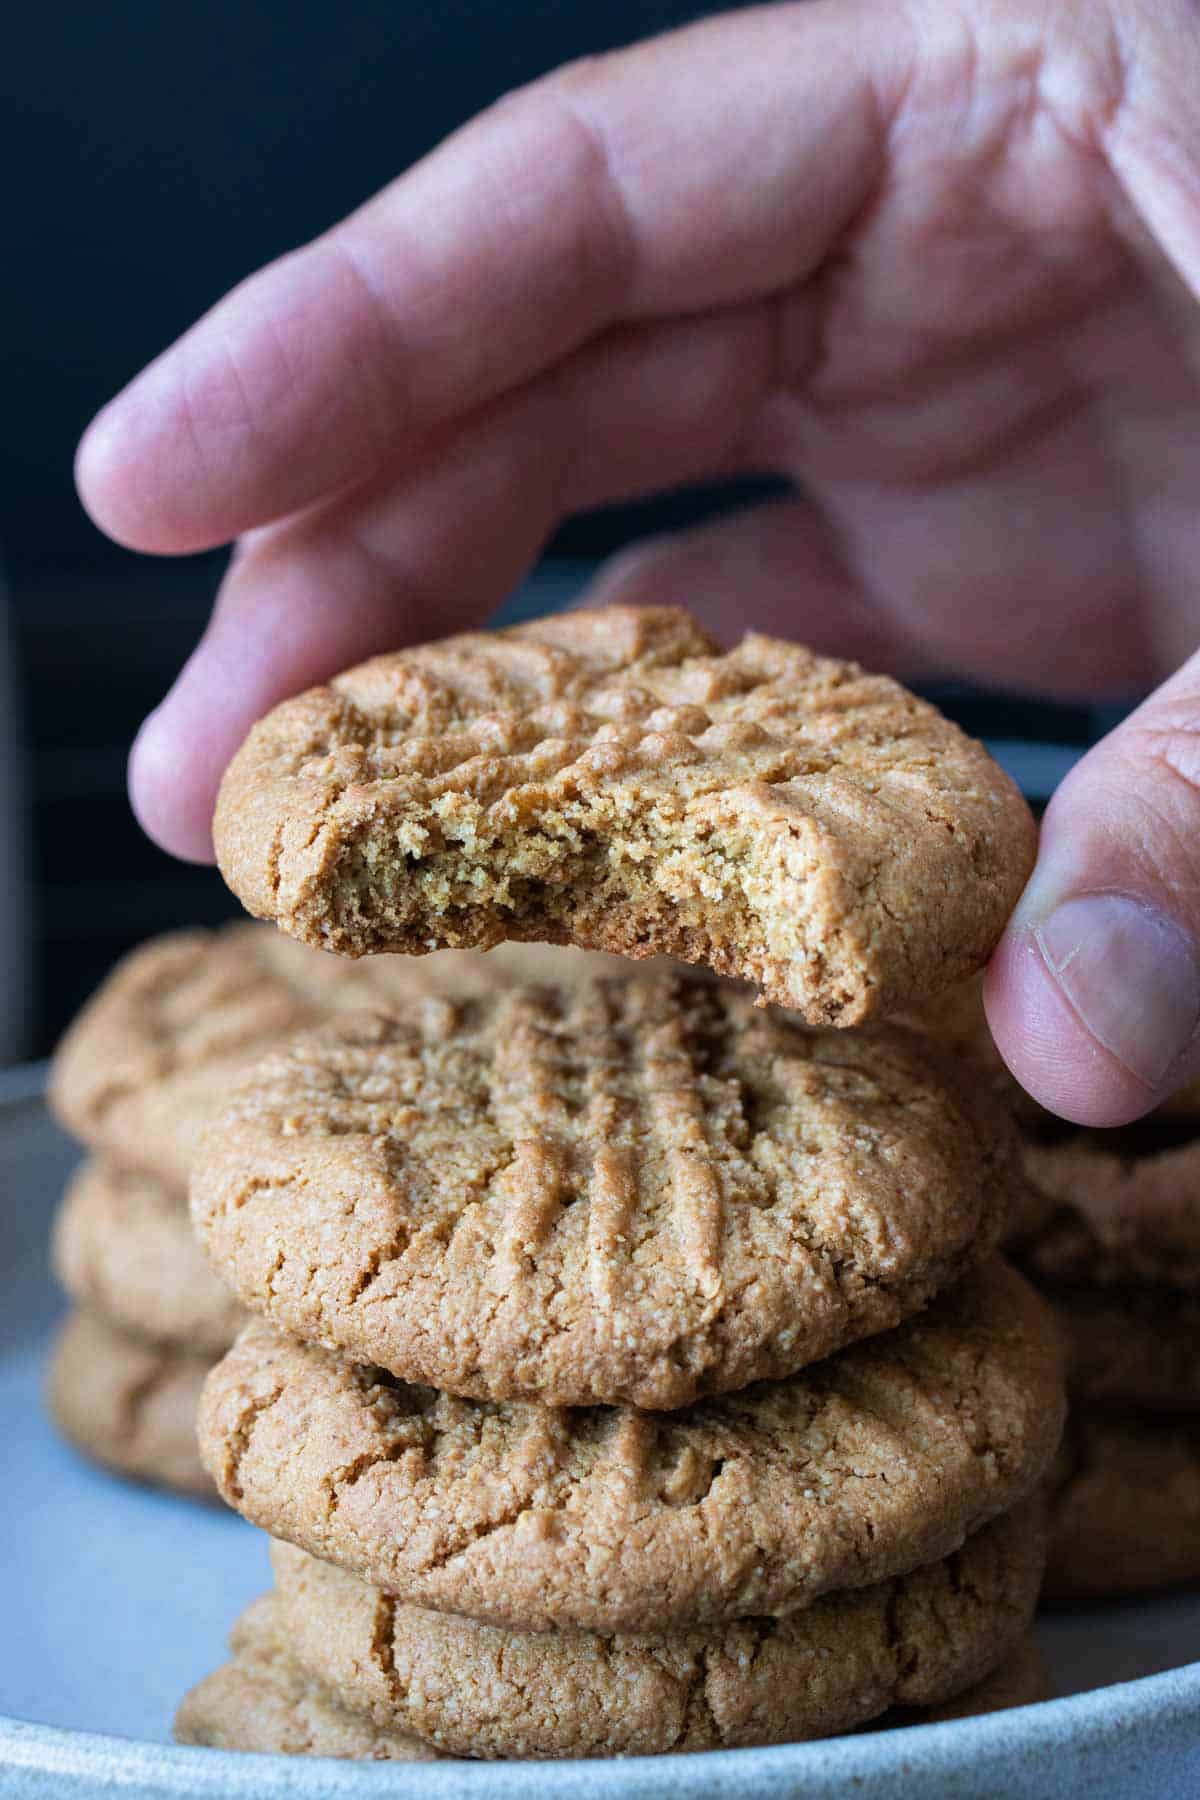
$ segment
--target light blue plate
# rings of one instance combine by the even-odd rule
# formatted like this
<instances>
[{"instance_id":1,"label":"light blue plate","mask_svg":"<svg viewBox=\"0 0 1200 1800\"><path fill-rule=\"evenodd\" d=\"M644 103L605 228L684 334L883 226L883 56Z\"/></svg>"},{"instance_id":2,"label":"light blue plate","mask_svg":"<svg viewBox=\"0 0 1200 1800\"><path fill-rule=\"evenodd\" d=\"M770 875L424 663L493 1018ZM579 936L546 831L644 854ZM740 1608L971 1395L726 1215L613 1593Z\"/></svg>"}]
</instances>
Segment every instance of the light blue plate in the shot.
<instances>
[{"instance_id":1,"label":"light blue plate","mask_svg":"<svg viewBox=\"0 0 1200 1800\"><path fill-rule=\"evenodd\" d=\"M37 1070L0 1076L0 1169L6 1201L0 1220L0 1597L0 1794L7 1800L225 1796L240 1800L361 1800L410 1795L415 1800L676 1800L854 1796L856 1800L895 1800L899 1794L970 1800L1044 1796L1059 1800L1192 1800L1200 1795L1200 1639L1200 1596L1064 1616L1045 1621L1039 1632L1059 1691L1071 1697L993 1717L774 1749L616 1762L543 1765L363 1765L210 1752L169 1745L170 1718L184 1690L224 1659L224 1639L237 1612L268 1584L264 1538L229 1513L119 1483L78 1460L51 1432L40 1403L45 1351L60 1307L48 1275L46 1245L49 1221L75 1153L46 1118Z\"/></svg>"}]
</instances>

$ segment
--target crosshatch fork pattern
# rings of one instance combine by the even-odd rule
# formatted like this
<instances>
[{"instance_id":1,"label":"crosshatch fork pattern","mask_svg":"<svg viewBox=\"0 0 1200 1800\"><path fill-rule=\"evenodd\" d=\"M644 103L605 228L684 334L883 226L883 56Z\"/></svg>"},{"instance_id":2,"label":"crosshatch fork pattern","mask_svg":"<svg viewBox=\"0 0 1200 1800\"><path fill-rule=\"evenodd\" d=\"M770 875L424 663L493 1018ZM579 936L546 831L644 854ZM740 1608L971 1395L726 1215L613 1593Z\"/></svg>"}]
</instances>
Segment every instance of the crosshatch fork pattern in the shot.
<instances>
[{"instance_id":1,"label":"crosshatch fork pattern","mask_svg":"<svg viewBox=\"0 0 1200 1800\"><path fill-rule=\"evenodd\" d=\"M986 961L1031 866L1035 830L1024 801L979 745L890 679L754 634L723 655L682 611L619 609L552 618L497 634L470 634L376 659L278 707L255 727L225 775L214 828L221 870L250 910L304 940L351 955L535 937L640 955L659 952L754 980L771 1000L800 1009L814 1023L851 1024L937 991Z\"/></svg>"},{"instance_id":2,"label":"crosshatch fork pattern","mask_svg":"<svg viewBox=\"0 0 1200 1800\"><path fill-rule=\"evenodd\" d=\"M855 1338L895 1325L995 1245L1016 1202L1014 1146L988 1098L966 1091L929 1041L903 1031L816 1035L727 988L667 975L412 1004L402 1014L349 1016L270 1055L249 1075L206 1139L193 1182L193 1214L210 1257L242 1298L289 1330L450 1392L668 1406L798 1368Z\"/></svg>"},{"instance_id":3,"label":"crosshatch fork pattern","mask_svg":"<svg viewBox=\"0 0 1200 1800\"><path fill-rule=\"evenodd\" d=\"M556 980L582 979L590 960L616 971L617 961L538 945L507 944L488 957L467 952L419 958L382 956L354 965L295 943L268 926L238 922L213 931L195 929L171 933L141 946L119 964L67 1033L53 1063L50 1099L59 1118L91 1148L133 1169L150 1171L177 1192L185 1191L197 1135L223 1102L239 1074L274 1043L337 1014L373 1005L399 1009L425 995L483 992L522 983L554 963Z\"/></svg>"}]
</instances>

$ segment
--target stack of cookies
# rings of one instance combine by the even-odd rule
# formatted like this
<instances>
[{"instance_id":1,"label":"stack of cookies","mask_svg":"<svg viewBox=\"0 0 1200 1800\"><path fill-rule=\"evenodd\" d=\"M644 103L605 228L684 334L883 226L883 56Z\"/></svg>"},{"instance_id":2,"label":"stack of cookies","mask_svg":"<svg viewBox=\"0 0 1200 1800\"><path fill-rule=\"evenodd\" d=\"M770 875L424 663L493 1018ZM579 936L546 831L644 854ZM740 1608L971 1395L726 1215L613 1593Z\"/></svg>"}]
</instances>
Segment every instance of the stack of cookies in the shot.
<instances>
[{"instance_id":1,"label":"stack of cookies","mask_svg":"<svg viewBox=\"0 0 1200 1800\"><path fill-rule=\"evenodd\" d=\"M732 986L665 971L418 998L337 1018L278 1045L241 1078L192 1159L192 1214L215 1269L255 1318L206 1382L199 1429L206 1463L226 1500L273 1535L276 1588L238 1624L234 1660L184 1701L177 1730L185 1741L381 1757L602 1755L773 1742L852 1729L898 1708L951 1708L1029 1694L1024 1644L1045 1556L1038 1489L1057 1447L1063 1410L1055 1325L1030 1288L992 1253L1021 1202L1007 1121L978 1081L964 1085L931 1039L894 1028L831 1031L919 1001L986 958L1024 881L1033 831L1021 801L979 748L894 684L761 638L721 656L682 614L668 611L581 615L383 658L277 710L253 734L228 773L216 824L223 872L251 908L315 944L353 955L542 938L682 959L759 986L784 1014Z\"/></svg>"},{"instance_id":2,"label":"stack of cookies","mask_svg":"<svg viewBox=\"0 0 1200 1800\"><path fill-rule=\"evenodd\" d=\"M55 1224L55 1272L76 1306L62 1333L50 1373L50 1408L68 1439L110 1469L190 1494L216 1493L198 1454L194 1421L203 1380L245 1323L245 1314L200 1252L187 1217L187 1184L197 1140L240 1073L273 1045L306 1026L368 1004L401 1004L420 995L511 987L555 960L556 978L570 982L582 968L619 967L614 959L520 945L506 946L494 957L452 952L420 959L383 957L352 967L284 938L269 927L240 923L220 930L178 932L140 947L118 967L74 1023L55 1058L49 1094L58 1118L85 1143L91 1155L72 1180Z\"/></svg>"},{"instance_id":3,"label":"stack of cookies","mask_svg":"<svg viewBox=\"0 0 1200 1800\"><path fill-rule=\"evenodd\" d=\"M1114 1598L1194 1583L1200 1578L1200 1084L1191 1084L1138 1126L1120 1132L1073 1129L1042 1111L1008 1075L989 1036L977 983L966 985L929 1008L924 1022L947 1046L981 1067L996 1095L1010 1107L1022 1135L1027 1197L1008 1237L1007 1250L1057 1310L1066 1346L1071 1415L1051 1491L1051 1540L1044 1594L1055 1601Z\"/></svg>"},{"instance_id":4,"label":"stack of cookies","mask_svg":"<svg viewBox=\"0 0 1200 1800\"><path fill-rule=\"evenodd\" d=\"M1053 1549L1046 1585L1048 1598L1070 1600L1126 1596L1200 1581L1200 1143L1172 1141L1176 1129L1158 1118L1114 1145L1109 1134L1083 1131L1053 1144L1031 1145L1026 1162L1036 1199L1012 1250L1041 1289L1056 1303L1066 1328L1072 1410L1053 1502Z\"/></svg>"}]
</instances>

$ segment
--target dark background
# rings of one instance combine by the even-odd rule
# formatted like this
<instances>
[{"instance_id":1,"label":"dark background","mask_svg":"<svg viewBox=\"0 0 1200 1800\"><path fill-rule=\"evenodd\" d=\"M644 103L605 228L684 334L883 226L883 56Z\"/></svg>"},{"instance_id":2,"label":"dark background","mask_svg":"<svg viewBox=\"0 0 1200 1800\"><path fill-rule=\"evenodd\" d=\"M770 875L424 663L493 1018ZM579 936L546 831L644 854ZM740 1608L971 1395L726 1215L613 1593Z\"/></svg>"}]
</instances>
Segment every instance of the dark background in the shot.
<instances>
[{"instance_id":1,"label":"dark background","mask_svg":"<svg viewBox=\"0 0 1200 1800\"><path fill-rule=\"evenodd\" d=\"M363 0L333 5L293 0L205 0L205 4L128 0L102 5L52 3L18 10L5 21L4 82L10 103L0 114L0 166L8 172L3 219L7 278L0 285L0 349L7 430L0 441L0 547L12 595L32 804L35 904L35 1051L43 1052L119 950L153 930L225 916L234 908L215 874L175 864L142 839L124 803L124 760L129 741L201 630L223 558L151 561L120 552L91 527L73 496L73 446L91 414L148 359L249 270L320 231L499 94L571 57L658 31L706 10L669 0L514 0L445 0L429 5ZM629 533L629 520L596 519L570 533L559 551L591 556Z\"/></svg>"},{"instance_id":2,"label":"dark background","mask_svg":"<svg viewBox=\"0 0 1200 1800\"><path fill-rule=\"evenodd\" d=\"M42 1054L121 949L155 930L228 916L235 908L214 873L174 863L141 838L124 801L124 760L130 739L201 631L223 558L152 561L120 552L91 527L74 498L70 458L88 417L151 356L250 269L320 231L498 94L573 56L617 45L717 9L662 0L447 0L428 6L368 0L321 6L310 0L206 0L205 5L121 0L108 5L51 3L17 10L6 20L0 166L6 171L0 333L6 430L0 440L0 548L12 593L21 736L28 748L34 895L32 1052ZM575 521L552 547L556 556L595 558L646 523L642 508ZM690 516L694 501L657 511L656 526ZM1081 719L1057 722L1055 735L1077 734Z\"/></svg>"}]
</instances>

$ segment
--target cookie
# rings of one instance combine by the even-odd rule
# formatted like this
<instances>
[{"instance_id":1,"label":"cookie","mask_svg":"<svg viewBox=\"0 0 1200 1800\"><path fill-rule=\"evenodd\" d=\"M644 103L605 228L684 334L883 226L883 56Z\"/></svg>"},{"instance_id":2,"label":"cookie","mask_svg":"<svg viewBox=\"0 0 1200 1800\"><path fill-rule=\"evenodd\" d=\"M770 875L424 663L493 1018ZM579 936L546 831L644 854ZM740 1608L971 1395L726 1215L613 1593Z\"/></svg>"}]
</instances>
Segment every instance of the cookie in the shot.
<instances>
[{"instance_id":1,"label":"cookie","mask_svg":"<svg viewBox=\"0 0 1200 1800\"><path fill-rule=\"evenodd\" d=\"M1067 1346L1068 1385L1073 1401L1200 1418L1200 1296L1160 1288L1146 1288L1049 1291L1063 1327Z\"/></svg>"},{"instance_id":2,"label":"cookie","mask_svg":"<svg viewBox=\"0 0 1200 1800\"><path fill-rule=\"evenodd\" d=\"M983 1003L983 980L978 976L953 985L934 995L921 998L918 1004L903 1015L902 1022L927 1032L958 1060L968 1063L980 1074L998 1099L1021 1123L1035 1129L1052 1117L1023 1089L1007 1068L992 1038Z\"/></svg>"},{"instance_id":3,"label":"cookie","mask_svg":"<svg viewBox=\"0 0 1200 1800\"><path fill-rule=\"evenodd\" d=\"M188 1494L213 1498L213 1486L202 1464L196 1441L195 1421L201 1390L213 1359L132 1338L91 1312L77 1312L70 1317L58 1340L49 1371L48 1396L52 1415L65 1436L85 1455L115 1472Z\"/></svg>"},{"instance_id":4,"label":"cookie","mask_svg":"<svg viewBox=\"0 0 1200 1800\"><path fill-rule=\"evenodd\" d=\"M455 1400L283 1337L264 1322L250 1325L207 1382L199 1423L203 1454L222 1494L250 1520L412 1602L526 1630L573 1626L596 1631L658 1631L752 1615L785 1615L837 1589L866 1586L951 1554L969 1534L1031 1492L1059 1442L1063 1405L1054 1321L1027 1285L998 1259L894 1332L866 1341L786 1382L759 1386L673 1414Z\"/></svg>"},{"instance_id":5,"label":"cookie","mask_svg":"<svg viewBox=\"0 0 1200 1800\"><path fill-rule=\"evenodd\" d=\"M1152 1117L1184 1124L1200 1123L1200 1077L1193 1077L1160 1103Z\"/></svg>"},{"instance_id":6,"label":"cookie","mask_svg":"<svg viewBox=\"0 0 1200 1800\"><path fill-rule=\"evenodd\" d=\"M1026 1635L1036 1604L1046 1554L1043 1509L1036 1501L985 1527L951 1557L876 1586L829 1595L785 1619L757 1618L671 1634L601 1636L582 1631L516 1632L400 1603L373 1586L290 1545L275 1543L272 1553L284 1639L290 1655L346 1707L367 1714L381 1730L410 1732L457 1756L537 1758L652 1754L805 1740L846 1732L896 1706L936 1706L980 1680Z\"/></svg>"},{"instance_id":7,"label":"cookie","mask_svg":"<svg viewBox=\"0 0 1200 1800\"><path fill-rule=\"evenodd\" d=\"M1082 1408L1073 1413L1056 1472L1045 1594L1053 1602L1127 1597L1200 1582L1200 1423L1167 1422Z\"/></svg>"},{"instance_id":8,"label":"cookie","mask_svg":"<svg viewBox=\"0 0 1200 1800\"><path fill-rule=\"evenodd\" d=\"M411 1380L474 1398L538 1398L567 1406L619 1401L659 1409L792 1372L858 1338L894 1326L994 1247L1015 1203L1016 1161L1005 1125L915 1033L814 1034L720 986L661 976L410 1005L402 1016L356 1015L294 1040L256 1066L205 1138L192 1183L193 1221L215 1268L246 1303L289 1331Z\"/></svg>"},{"instance_id":9,"label":"cookie","mask_svg":"<svg viewBox=\"0 0 1200 1800\"><path fill-rule=\"evenodd\" d=\"M258 723L225 772L213 834L222 874L250 911L306 942L352 956L389 950L418 954L438 945L483 947L508 937L570 942L638 957L655 951L753 982L767 998L821 1025L855 1025L939 991L985 963L1032 868L1036 831L1024 800L979 744L892 681L757 634L724 655L682 610L616 608L559 615L500 632L467 634L373 660L279 706Z\"/></svg>"},{"instance_id":10,"label":"cookie","mask_svg":"<svg viewBox=\"0 0 1200 1800\"><path fill-rule=\"evenodd\" d=\"M245 1312L214 1273L196 1242L185 1201L152 1177L124 1170L99 1158L85 1163L72 1179L53 1227L53 1263L58 1279L77 1304L137 1337L217 1356L227 1349L246 1320Z\"/></svg>"},{"instance_id":11,"label":"cookie","mask_svg":"<svg viewBox=\"0 0 1200 1800\"><path fill-rule=\"evenodd\" d=\"M1081 1133L1057 1145L1029 1145L1024 1158L1029 1180L1041 1203L1013 1241L1013 1251L1040 1283L1126 1289L1134 1285L1160 1286L1200 1295L1200 1140L1145 1154L1130 1154L1111 1143L1111 1134Z\"/></svg>"},{"instance_id":12,"label":"cookie","mask_svg":"<svg viewBox=\"0 0 1200 1800\"><path fill-rule=\"evenodd\" d=\"M284 1649L277 1623L275 1595L264 1595L243 1614L233 1632L234 1658L195 1687L181 1704L174 1724L179 1743L232 1750L327 1756L365 1760L421 1761L442 1760L440 1751L416 1738L377 1727L367 1717L339 1705L328 1690L301 1669ZM1033 1703L1051 1696L1045 1666L1031 1636L1026 1636L998 1667L975 1686L935 1706L892 1710L876 1727L887 1729L965 1718Z\"/></svg>"},{"instance_id":13,"label":"cookie","mask_svg":"<svg viewBox=\"0 0 1200 1800\"><path fill-rule=\"evenodd\" d=\"M237 1622L231 1640L233 1659L200 1682L183 1700L175 1718L174 1735L179 1743L220 1749L390 1761L437 1761L437 1751L415 1739L378 1730L366 1717L346 1711L286 1654L277 1625L277 1601L268 1594L252 1604Z\"/></svg>"},{"instance_id":14,"label":"cookie","mask_svg":"<svg viewBox=\"0 0 1200 1800\"><path fill-rule=\"evenodd\" d=\"M186 1191L197 1135L220 1107L237 1076L271 1045L340 1011L381 1004L399 1010L421 994L468 994L546 977L567 983L583 972L621 970L625 963L539 945L509 946L492 956L453 954L423 958L380 958L355 967L292 943L269 928L241 923L215 931L194 930L159 937L124 958L72 1025L56 1053L51 1073L50 1101L60 1120L91 1149L124 1166L152 1173L171 1188Z\"/></svg>"},{"instance_id":15,"label":"cookie","mask_svg":"<svg viewBox=\"0 0 1200 1800\"><path fill-rule=\"evenodd\" d=\"M1051 1698L1053 1691L1045 1661L1032 1634L1027 1634L995 1670L974 1687L948 1700L923 1710L916 1717L888 1719L884 1723L936 1723L973 1717L1032 1704Z\"/></svg>"}]
</instances>

